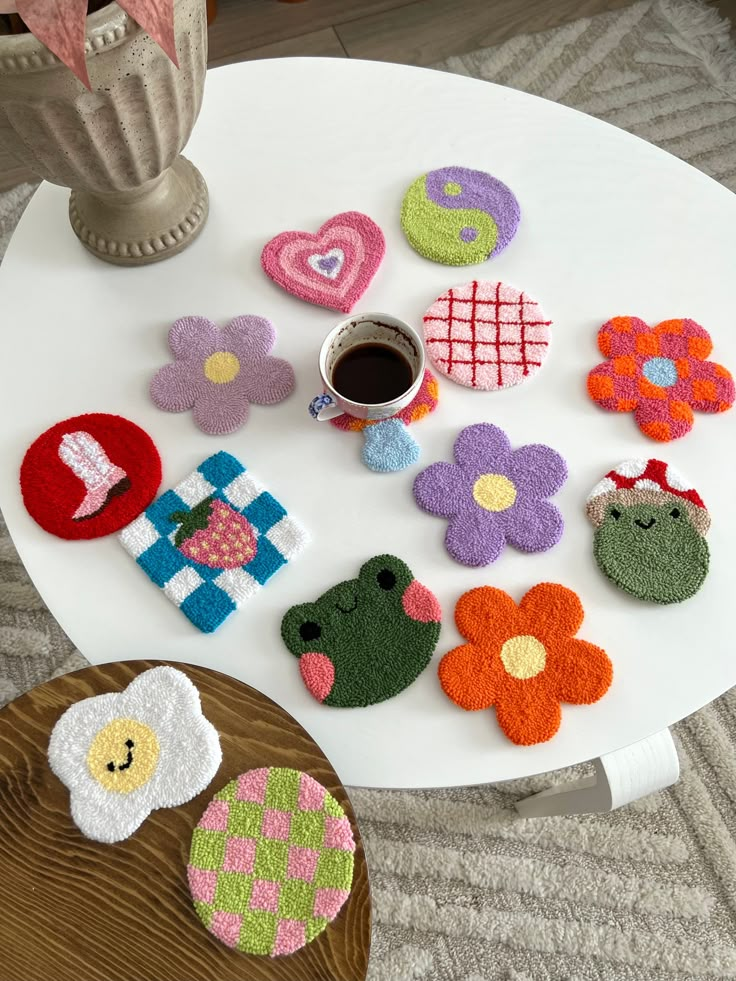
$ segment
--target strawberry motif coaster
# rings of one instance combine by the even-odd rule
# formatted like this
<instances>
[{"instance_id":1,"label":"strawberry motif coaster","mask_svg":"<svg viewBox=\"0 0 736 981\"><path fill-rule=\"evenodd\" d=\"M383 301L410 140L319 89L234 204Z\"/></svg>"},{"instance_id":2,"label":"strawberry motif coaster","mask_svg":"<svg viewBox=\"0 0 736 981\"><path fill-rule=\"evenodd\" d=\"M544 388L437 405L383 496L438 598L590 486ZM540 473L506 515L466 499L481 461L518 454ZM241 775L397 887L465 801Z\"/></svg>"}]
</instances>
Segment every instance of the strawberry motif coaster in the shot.
<instances>
[{"instance_id":1,"label":"strawberry motif coaster","mask_svg":"<svg viewBox=\"0 0 736 981\"><path fill-rule=\"evenodd\" d=\"M236 609L259 590L281 568L297 555L307 543L308 537L303 529L234 456L219 451L207 459L177 487L166 492L119 535L120 541L150 578L196 627L205 632L213 632Z\"/></svg>"},{"instance_id":2,"label":"strawberry motif coaster","mask_svg":"<svg viewBox=\"0 0 736 981\"><path fill-rule=\"evenodd\" d=\"M283 289L308 302L349 313L367 289L383 258L385 251L385 239L379 226L363 213L353 211L339 214L325 222L315 234L299 231L287 231L280 234L266 244L261 255L262 266L267 275Z\"/></svg>"}]
</instances>

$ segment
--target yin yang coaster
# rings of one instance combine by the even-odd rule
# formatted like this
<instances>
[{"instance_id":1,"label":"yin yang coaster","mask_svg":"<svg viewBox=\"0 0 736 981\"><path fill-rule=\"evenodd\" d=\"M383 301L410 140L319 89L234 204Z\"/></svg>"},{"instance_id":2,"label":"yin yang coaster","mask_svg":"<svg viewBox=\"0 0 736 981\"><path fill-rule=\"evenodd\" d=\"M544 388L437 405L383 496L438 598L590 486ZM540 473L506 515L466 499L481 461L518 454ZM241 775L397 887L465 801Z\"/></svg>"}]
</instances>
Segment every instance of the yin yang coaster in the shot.
<instances>
[{"instance_id":1,"label":"yin yang coaster","mask_svg":"<svg viewBox=\"0 0 736 981\"><path fill-rule=\"evenodd\" d=\"M700 496L674 467L656 459L632 459L624 462L611 471L596 485L588 499L586 511L595 528L594 554L601 571L621 589L642 600L663 604L680 602L693 596L703 584L709 568L709 551L705 536L710 526L710 517Z\"/></svg>"},{"instance_id":2,"label":"yin yang coaster","mask_svg":"<svg viewBox=\"0 0 736 981\"><path fill-rule=\"evenodd\" d=\"M424 257L443 264L459 266L479 263L497 255L507 246L516 233L520 219L520 209L517 199L506 185L486 172L458 166L450 166L431 171L417 178L406 192L401 209L401 225L412 248Z\"/></svg>"}]
</instances>

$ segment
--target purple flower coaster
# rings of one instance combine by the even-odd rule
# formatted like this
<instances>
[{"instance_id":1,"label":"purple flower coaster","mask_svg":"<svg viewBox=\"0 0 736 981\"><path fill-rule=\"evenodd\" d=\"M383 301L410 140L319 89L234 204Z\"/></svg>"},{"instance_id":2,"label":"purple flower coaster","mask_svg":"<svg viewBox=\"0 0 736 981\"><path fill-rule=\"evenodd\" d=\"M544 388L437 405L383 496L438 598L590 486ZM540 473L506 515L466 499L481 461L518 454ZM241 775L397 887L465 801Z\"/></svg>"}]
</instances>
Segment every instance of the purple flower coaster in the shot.
<instances>
[{"instance_id":1,"label":"purple flower coaster","mask_svg":"<svg viewBox=\"0 0 736 981\"><path fill-rule=\"evenodd\" d=\"M486 566L497 560L507 542L521 551L533 553L549 550L561 539L564 527L563 517L557 507L545 499L555 494L563 486L568 474L567 465L560 454L544 444L529 444L514 450L503 430L487 422L463 428L453 445L456 464L435 463L419 473L414 482L413 492L418 505L427 512L449 519L445 542L448 553L460 563L475 567Z\"/></svg>"},{"instance_id":2,"label":"purple flower coaster","mask_svg":"<svg viewBox=\"0 0 736 981\"><path fill-rule=\"evenodd\" d=\"M170 329L168 341L175 361L159 369L151 384L150 391L154 403L164 411L182 412L192 408L195 423L204 432L211 435L225 435L238 429L247 421L250 403L267 405L280 402L293 392L295 381L293 368L287 361L269 355L276 341L276 330L271 322L259 316L238 316L222 329L205 317L193 316L178 319Z\"/></svg>"}]
</instances>

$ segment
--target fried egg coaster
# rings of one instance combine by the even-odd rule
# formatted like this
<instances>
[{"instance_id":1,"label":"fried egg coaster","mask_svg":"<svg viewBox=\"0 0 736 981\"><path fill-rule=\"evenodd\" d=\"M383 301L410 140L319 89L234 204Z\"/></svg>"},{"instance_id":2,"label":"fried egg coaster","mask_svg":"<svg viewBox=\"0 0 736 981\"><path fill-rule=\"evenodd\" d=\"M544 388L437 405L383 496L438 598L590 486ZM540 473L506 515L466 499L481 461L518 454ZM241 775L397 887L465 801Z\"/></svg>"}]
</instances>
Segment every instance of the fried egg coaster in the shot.
<instances>
[{"instance_id":1,"label":"fried egg coaster","mask_svg":"<svg viewBox=\"0 0 736 981\"><path fill-rule=\"evenodd\" d=\"M693 596L703 584L709 568L709 550L705 537L710 525L710 517L700 496L674 467L655 459L636 459L626 461L611 471L596 485L588 499L586 511L595 528L594 555L601 571L621 589L642 600L664 604L680 602Z\"/></svg>"},{"instance_id":2,"label":"fried egg coaster","mask_svg":"<svg viewBox=\"0 0 736 981\"><path fill-rule=\"evenodd\" d=\"M323 786L305 773L289 768L272 767L247 771L226 785L211 801L193 833L188 868L188 878L195 909L206 928L226 945L246 953L273 957L290 954L314 940L338 914L349 895L353 878L355 842L350 823L341 806Z\"/></svg>"},{"instance_id":3,"label":"fried egg coaster","mask_svg":"<svg viewBox=\"0 0 736 981\"><path fill-rule=\"evenodd\" d=\"M52 730L48 752L49 766L70 791L71 816L84 836L109 844L129 837L155 808L180 806L200 793L214 777L222 760L218 732L202 714L199 691L184 673L166 665L143 672L121 692L112 692L80 700L65 711Z\"/></svg>"}]
</instances>

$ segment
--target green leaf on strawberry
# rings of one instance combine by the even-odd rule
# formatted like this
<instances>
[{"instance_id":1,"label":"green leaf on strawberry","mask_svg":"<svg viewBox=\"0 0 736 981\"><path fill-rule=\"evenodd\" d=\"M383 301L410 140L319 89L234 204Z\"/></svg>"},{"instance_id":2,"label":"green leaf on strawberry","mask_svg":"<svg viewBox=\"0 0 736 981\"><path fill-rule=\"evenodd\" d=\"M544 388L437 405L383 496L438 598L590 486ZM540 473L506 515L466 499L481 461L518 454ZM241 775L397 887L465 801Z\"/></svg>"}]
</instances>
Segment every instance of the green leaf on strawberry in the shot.
<instances>
[{"instance_id":1,"label":"green leaf on strawberry","mask_svg":"<svg viewBox=\"0 0 736 981\"><path fill-rule=\"evenodd\" d=\"M189 511L177 511L170 515L170 520L180 525L174 540L175 545L179 547L188 539L192 537L197 530L207 530L209 523L214 497L210 496L202 501Z\"/></svg>"}]
</instances>

